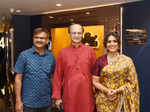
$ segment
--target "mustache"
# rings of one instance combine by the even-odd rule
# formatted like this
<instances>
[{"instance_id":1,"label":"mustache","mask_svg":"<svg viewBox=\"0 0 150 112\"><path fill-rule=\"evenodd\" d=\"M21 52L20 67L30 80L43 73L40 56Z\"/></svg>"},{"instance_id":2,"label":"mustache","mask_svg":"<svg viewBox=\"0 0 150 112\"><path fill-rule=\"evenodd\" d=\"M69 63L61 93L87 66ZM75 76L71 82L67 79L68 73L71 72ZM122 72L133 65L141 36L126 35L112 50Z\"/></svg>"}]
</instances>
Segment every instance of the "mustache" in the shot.
<instances>
[{"instance_id":1,"label":"mustache","mask_svg":"<svg viewBox=\"0 0 150 112\"><path fill-rule=\"evenodd\" d=\"M44 42L36 41L38 42L34 42L37 43L42 44Z\"/></svg>"}]
</instances>

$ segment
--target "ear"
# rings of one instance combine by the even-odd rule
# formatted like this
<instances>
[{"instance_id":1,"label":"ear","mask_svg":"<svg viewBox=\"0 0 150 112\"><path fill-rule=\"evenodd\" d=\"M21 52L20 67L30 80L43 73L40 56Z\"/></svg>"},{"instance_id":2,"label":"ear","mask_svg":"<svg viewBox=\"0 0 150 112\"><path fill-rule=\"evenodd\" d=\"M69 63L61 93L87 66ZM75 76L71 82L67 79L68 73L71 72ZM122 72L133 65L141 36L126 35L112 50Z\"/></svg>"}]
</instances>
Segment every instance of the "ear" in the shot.
<instances>
[{"instance_id":1,"label":"ear","mask_svg":"<svg viewBox=\"0 0 150 112\"><path fill-rule=\"evenodd\" d=\"M48 37L46 40L46 44L48 45L49 39Z\"/></svg>"},{"instance_id":2,"label":"ear","mask_svg":"<svg viewBox=\"0 0 150 112\"><path fill-rule=\"evenodd\" d=\"M68 33L70 37L71 39L71 34L69 33Z\"/></svg>"}]
</instances>

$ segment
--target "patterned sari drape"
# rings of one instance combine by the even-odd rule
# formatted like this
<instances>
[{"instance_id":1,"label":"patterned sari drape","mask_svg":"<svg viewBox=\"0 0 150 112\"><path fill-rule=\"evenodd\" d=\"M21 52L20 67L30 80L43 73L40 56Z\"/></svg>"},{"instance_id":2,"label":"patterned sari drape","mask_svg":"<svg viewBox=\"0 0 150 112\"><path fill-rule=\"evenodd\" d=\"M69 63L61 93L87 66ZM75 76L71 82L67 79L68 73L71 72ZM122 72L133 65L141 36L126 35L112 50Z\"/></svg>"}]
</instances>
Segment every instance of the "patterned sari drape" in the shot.
<instances>
[{"instance_id":1,"label":"patterned sari drape","mask_svg":"<svg viewBox=\"0 0 150 112\"><path fill-rule=\"evenodd\" d=\"M99 91L96 95L96 101L97 111L100 112L139 112L139 90L137 74L133 63L131 59L128 57L124 55L120 55L117 61L106 65L106 66L103 67L100 73L100 83L106 87L109 88L113 89L117 89L122 86L124 90L122 93L118 93L116 99L112 101L101 91Z\"/></svg>"}]
</instances>

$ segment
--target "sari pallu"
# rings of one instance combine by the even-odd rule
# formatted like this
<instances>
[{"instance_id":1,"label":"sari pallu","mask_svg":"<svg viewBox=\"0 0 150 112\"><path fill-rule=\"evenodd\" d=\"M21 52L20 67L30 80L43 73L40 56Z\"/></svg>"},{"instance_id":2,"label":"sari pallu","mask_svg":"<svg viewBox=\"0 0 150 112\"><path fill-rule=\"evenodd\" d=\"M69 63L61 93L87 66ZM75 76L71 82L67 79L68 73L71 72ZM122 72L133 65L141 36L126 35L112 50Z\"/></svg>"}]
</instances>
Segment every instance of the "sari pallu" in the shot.
<instances>
[{"instance_id":1,"label":"sari pallu","mask_svg":"<svg viewBox=\"0 0 150 112\"><path fill-rule=\"evenodd\" d=\"M106 87L109 88L114 89L118 89L119 87L123 87L123 92L117 94L115 100L111 101L104 92L100 91L96 94L96 102L97 112L139 112L139 89L137 75L134 65L131 59L128 57L124 55L120 55L117 61L106 65L101 69L100 76L100 83Z\"/></svg>"}]
</instances>

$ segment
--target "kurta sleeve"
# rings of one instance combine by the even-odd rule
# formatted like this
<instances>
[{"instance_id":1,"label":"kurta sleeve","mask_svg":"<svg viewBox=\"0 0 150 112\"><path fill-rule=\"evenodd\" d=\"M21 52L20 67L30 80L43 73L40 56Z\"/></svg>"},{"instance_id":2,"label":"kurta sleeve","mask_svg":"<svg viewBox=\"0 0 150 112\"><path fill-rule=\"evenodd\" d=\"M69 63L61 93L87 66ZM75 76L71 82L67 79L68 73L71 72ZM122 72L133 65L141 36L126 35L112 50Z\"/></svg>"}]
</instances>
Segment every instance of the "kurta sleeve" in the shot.
<instances>
[{"instance_id":1,"label":"kurta sleeve","mask_svg":"<svg viewBox=\"0 0 150 112\"><path fill-rule=\"evenodd\" d=\"M90 58L91 64L91 74L93 70L96 62L96 55L92 47L91 50L91 60Z\"/></svg>"},{"instance_id":2,"label":"kurta sleeve","mask_svg":"<svg viewBox=\"0 0 150 112\"><path fill-rule=\"evenodd\" d=\"M62 55L60 52L56 61L56 65L54 75L52 86L52 98L55 99L61 99L61 90L62 86L63 76L64 73L63 70L64 72L63 68Z\"/></svg>"}]
</instances>

